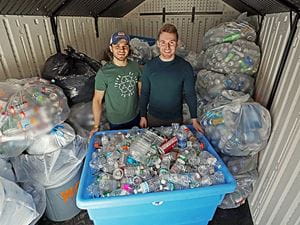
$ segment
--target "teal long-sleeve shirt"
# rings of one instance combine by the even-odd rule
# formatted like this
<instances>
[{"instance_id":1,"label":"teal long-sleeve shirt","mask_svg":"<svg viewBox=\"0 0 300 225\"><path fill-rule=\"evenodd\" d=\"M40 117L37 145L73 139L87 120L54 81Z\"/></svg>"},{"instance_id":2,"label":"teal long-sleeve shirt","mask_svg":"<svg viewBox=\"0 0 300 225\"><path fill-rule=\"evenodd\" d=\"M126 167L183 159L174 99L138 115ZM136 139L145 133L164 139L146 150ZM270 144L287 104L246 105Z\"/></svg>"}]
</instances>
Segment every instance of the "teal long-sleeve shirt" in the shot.
<instances>
[{"instance_id":1,"label":"teal long-sleeve shirt","mask_svg":"<svg viewBox=\"0 0 300 225\"><path fill-rule=\"evenodd\" d=\"M146 117L148 109L149 114L157 118L168 120L182 118L182 105L184 96L189 108L192 118L197 118L197 102L195 88L195 80L192 67L189 63L179 56L175 56L175 59L169 62L164 62L157 56L145 65L142 77L142 88L140 102L140 112L142 117Z\"/></svg>"}]
</instances>

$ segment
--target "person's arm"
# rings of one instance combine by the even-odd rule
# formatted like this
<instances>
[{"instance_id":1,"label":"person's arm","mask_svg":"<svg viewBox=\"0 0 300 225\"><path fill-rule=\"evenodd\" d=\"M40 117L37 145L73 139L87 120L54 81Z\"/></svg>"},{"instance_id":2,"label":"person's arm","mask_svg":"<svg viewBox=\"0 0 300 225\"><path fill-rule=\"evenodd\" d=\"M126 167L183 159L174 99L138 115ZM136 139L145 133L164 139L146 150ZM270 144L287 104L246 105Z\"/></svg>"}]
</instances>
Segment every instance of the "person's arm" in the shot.
<instances>
[{"instance_id":1,"label":"person's arm","mask_svg":"<svg viewBox=\"0 0 300 225\"><path fill-rule=\"evenodd\" d=\"M200 124L197 119L197 100L195 88L195 79L193 74L193 70L191 66L189 65L188 69L187 69L185 78L184 79L184 93L186 101L188 105L191 116L192 124L195 129L203 133L203 130Z\"/></svg>"},{"instance_id":2,"label":"person's arm","mask_svg":"<svg viewBox=\"0 0 300 225\"><path fill-rule=\"evenodd\" d=\"M140 100L140 117L141 115L140 123L140 127L142 128L146 128L148 124L147 123L147 107L149 102L150 88L150 82L148 77L149 75L149 71L147 65L146 65L143 72L142 79L141 91Z\"/></svg>"},{"instance_id":3,"label":"person's arm","mask_svg":"<svg viewBox=\"0 0 300 225\"><path fill-rule=\"evenodd\" d=\"M94 120L94 124L89 136L92 137L94 133L98 131L100 126L101 117L102 113L102 102L104 95L105 92L103 91L95 90L95 91L92 103L92 109Z\"/></svg>"},{"instance_id":4,"label":"person's arm","mask_svg":"<svg viewBox=\"0 0 300 225\"><path fill-rule=\"evenodd\" d=\"M141 94L142 82L140 80L138 83L138 95L141 96Z\"/></svg>"}]
</instances>

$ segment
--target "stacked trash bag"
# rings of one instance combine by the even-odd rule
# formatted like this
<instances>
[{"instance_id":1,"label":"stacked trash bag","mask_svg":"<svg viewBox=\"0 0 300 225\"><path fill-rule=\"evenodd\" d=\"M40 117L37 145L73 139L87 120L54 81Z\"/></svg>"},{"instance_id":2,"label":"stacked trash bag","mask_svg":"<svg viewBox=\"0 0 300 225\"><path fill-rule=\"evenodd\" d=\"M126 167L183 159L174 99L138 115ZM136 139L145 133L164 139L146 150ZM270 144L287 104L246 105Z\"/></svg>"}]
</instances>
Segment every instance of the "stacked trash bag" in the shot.
<instances>
[{"instance_id":1,"label":"stacked trash bag","mask_svg":"<svg viewBox=\"0 0 300 225\"><path fill-rule=\"evenodd\" d=\"M254 41L256 40L256 32L253 26L244 20L240 18L235 21L226 22L212 28L205 34L203 42L204 53L202 53L203 67L197 74L196 89L198 96L198 118L204 130L205 134L222 158L237 181L237 189L232 193L226 194L222 203L219 207L224 209L235 208L243 204L249 195L253 190L253 185L258 178L257 163L258 153L266 147L271 130L271 118L268 110L258 103L253 101L251 97L254 91L254 84L255 76L259 66L260 60L260 49Z\"/></svg>"},{"instance_id":2,"label":"stacked trash bag","mask_svg":"<svg viewBox=\"0 0 300 225\"><path fill-rule=\"evenodd\" d=\"M50 206L53 202L48 196L49 191L54 187L58 187L63 185L77 174L80 173L81 167L87 148L87 140L76 134L74 130L69 124L65 123L69 115L70 111L67 101L62 89L46 80L39 78L30 78L19 80L7 80L4 82L0 82L0 192L0 217L1 225L7 225L16 224L20 225L35 224L46 210L46 216L53 214Z\"/></svg>"},{"instance_id":3,"label":"stacked trash bag","mask_svg":"<svg viewBox=\"0 0 300 225\"><path fill-rule=\"evenodd\" d=\"M67 122L70 123L75 130L77 134L83 137L88 137L89 133L93 126L92 101L94 93L95 77L97 72L102 66L102 64L96 60L91 58L85 54L77 51L69 45L65 50L66 54L58 53L48 58L44 65L42 73L42 78L43 78L58 86L62 89L68 100L68 104L70 107L70 114ZM109 129L108 121L106 119L105 108L104 110L100 129Z\"/></svg>"},{"instance_id":4,"label":"stacked trash bag","mask_svg":"<svg viewBox=\"0 0 300 225\"><path fill-rule=\"evenodd\" d=\"M70 45L65 50L66 54L58 53L48 58L44 66L42 73L42 78L48 80L52 83L62 88L63 92L67 96L69 105L73 105L78 103L91 101L93 97L94 91L95 77L97 72L101 67L101 63L91 58L85 54L80 52L76 52Z\"/></svg>"}]
</instances>

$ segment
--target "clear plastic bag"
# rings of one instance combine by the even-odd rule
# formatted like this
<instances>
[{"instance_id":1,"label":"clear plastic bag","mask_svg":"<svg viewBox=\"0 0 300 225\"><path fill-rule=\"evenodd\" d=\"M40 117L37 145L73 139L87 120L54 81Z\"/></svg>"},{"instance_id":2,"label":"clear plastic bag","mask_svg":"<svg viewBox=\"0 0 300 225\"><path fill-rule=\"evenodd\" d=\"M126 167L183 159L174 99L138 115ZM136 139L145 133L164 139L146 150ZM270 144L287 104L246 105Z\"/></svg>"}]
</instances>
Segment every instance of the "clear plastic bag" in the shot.
<instances>
[{"instance_id":1,"label":"clear plastic bag","mask_svg":"<svg viewBox=\"0 0 300 225\"><path fill-rule=\"evenodd\" d=\"M176 51L176 55L181 56L179 57L185 58L188 54L189 52L186 48L186 47L185 43L181 40L179 38L177 45Z\"/></svg>"},{"instance_id":2,"label":"clear plastic bag","mask_svg":"<svg viewBox=\"0 0 300 225\"><path fill-rule=\"evenodd\" d=\"M243 20L236 20L238 21L233 21L227 22L220 24L219 25L208 30L205 34L203 40L203 49L206 49L214 45L228 42L232 42L237 40L242 39L253 42L256 40L256 32L253 26L251 25L247 22Z\"/></svg>"},{"instance_id":3,"label":"clear plastic bag","mask_svg":"<svg viewBox=\"0 0 300 225\"><path fill-rule=\"evenodd\" d=\"M237 175L234 176L237 182L237 186L234 192L232 193L226 194L222 202L218 207L225 209L236 208L243 204L248 196L253 192L253 186L255 182L258 178L258 174L257 170L253 170L251 171L243 174Z\"/></svg>"},{"instance_id":4,"label":"clear plastic bag","mask_svg":"<svg viewBox=\"0 0 300 225\"><path fill-rule=\"evenodd\" d=\"M268 110L266 109L258 103L252 102L254 103L238 103L226 105L207 112L201 117L201 123L206 135L217 150L226 155L235 156L247 156L256 154L265 147L269 138L271 130L271 118Z\"/></svg>"},{"instance_id":5,"label":"clear plastic bag","mask_svg":"<svg viewBox=\"0 0 300 225\"><path fill-rule=\"evenodd\" d=\"M198 72L199 70L203 68L203 61L204 55L203 51L202 53L197 53L193 51L191 51L183 58L187 61L192 65L194 71Z\"/></svg>"},{"instance_id":6,"label":"clear plastic bag","mask_svg":"<svg viewBox=\"0 0 300 225\"><path fill-rule=\"evenodd\" d=\"M209 113L209 111L214 110L218 110L217 108L221 107L228 104L235 103L239 104L240 103L251 102L253 101L249 94L246 94L242 92L239 92L231 90L223 90L220 95L216 97L212 100L208 101L201 97L198 99L202 101L200 102L198 108L199 118L201 118L205 113Z\"/></svg>"},{"instance_id":7,"label":"clear plastic bag","mask_svg":"<svg viewBox=\"0 0 300 225\"><path fill-rule=\"evenodd\" d=\"M32 225L36 224L43 215L46 209L46 195L45 188L39 184L30 182L20 183L21 188L31 195L35 204L37 211L37 212L39 215L29 224Z\"/></svg>"},{"instance_id":8,"label":"clear plastic bag","mask_svg":"<svg viewBox=\"0 0 300 225\"><path fill-rule=\"evenodd\" d=\"M140 40L141 39L135 38L134 38L130 40L131 53L129 57L131 59L138 62L139 64L143 65L148 61L152 59L152 52L150 47L148 43Z\"/></svg>"},{"instance_id":9,"label":"clear plastic bag","mask_svg":"<svg viewBox=\"0 0 300 225\"><path fill-rule=\"evenodd\" d=\"M71 107L71 111L69 116L68 121L72 126L75 130L77 134L83 137L87 137L89 136L89 132L92 130L94 123L93 115L92 110L92 102L89 102L85 103L79 103ZM109 124L106 118L106 114L105 107L106 106L102 105L102 113L99 130L109 130Z\"/></svg>"},{"instance_id":10,"label":"clear plastic bag","mask_svg":"<svg viewBox=\"0 0 300 225\"><path fill-rule=\"evenodd\" d=\"M67 123L63 123L63 124L56 125L49 133L36 137L31 145L28 147L27 152L30 154L44 154L52 152L64 147L71 143L75 138L75 132L73 128L68 124Z\"/></svg>"},{"instance_id":11,"label":"clear plastic bag","mask_svg":"<svg viewBox=\"0 0 300 225\"><path fill-rule=\"evenodd\" d=\"M211 71L205 70L200 70L197 75L196 86L197 91L202 97L208 101L211 100L220 95L223 90L232 90L246 93L252 95L254 90L254 80L251 76L243 74L230 74L226 75L219 73Z\"/></svg>"},{"instance_id":12,"label":"clear plastic bag","mask_svg":"<svg viewBox=\"0 0 300 225\"><path fill-rule=\"evenodd\" d=\"M245 40L238 40L231 43L226 43L215 45L209 48L205 51L204 58L203 67L208 70L210 70L221 73L228 74L243 74L254 75L258 70L260 62L260 48L254 42L250 42Z\"/></svg>"},{"instance_id":13,"label":"clear plastic bag","mask_svg":"<svg viewBox=\"0 0 300 225\"><path fill-rule=\"evenodd\" d=\"M0 177L2 177L13 182L17 181L16 180L14 172L11 164L7 159L1 158L0 159Z\"/></svg>"},{"instance_id":14,"label":"clear plastic bag","mask_svg":"<svg viewBox=\"0 0 300 225\"><path fill-rule=\"evenodd\" d=\"M2 83L2 89L5 89L3 84L7 84L6 88L13 87L11 86L17 87L16 91L9 96L0 97L1 101L6 101L5 107L2 109L0 119L0 154L5 156L14 157L18 155L26 149L31 144L33 139L37 136L49 132L55 125L63 122L68 116L69 112L69 108L67 104L67 100L64 94L60 88L54 85L48 84L48 82L41 79L26 79L18 82L10 80L8 83Z\"/></svg>"},{"instance_id":15,"label":"clear plastic bag","mask_svg":"<svg viewBox=\"0 0 300 225\"><path fill-rule=\"evenodd\" d=\"M256 155L245 157L237 157L231 156L221 155L221 157L228 168L233 175L237 175L246 173L251 171L257 169L258 161L258 154L254 154Z\"/></svg>"},{"instance_id":16,"label":"clear plastic bag","mask_svg":"<svg viewBox=\"0 0 300 225\"><path fill-rule=\"evenodd\" d=\"M188 103L184 103L182 108L183 120L183 124L191 124L191 117L188 105L186 104Z\"/></svg>"},{"instance_id":17,"label":"clear plastic bag","mask_svg":"<svg viewBox=\"0 0 300 225\"><path fill-rule=\"evenodd\" d=\"M69 177L73 174L77 172L80 168L87 149L87 140L77 136L70 144L63 148L54 152L49 153L41 155L35 155L23 154L17 157L11 159L13 166L15 170L16 176L18 182L31 181L39 183L45 187L49 187L55 185L61 184Z\"/></svg>"},{"instance_id":18,"label":"clear plastic bag","mask_svg":"<svg viewBox=\"0 0 300 225\"><path fill-rule=\"evenodd\" d=\"M35 219L39 216L34 202L32 196L25 191L16 184L4 178L0 177L0 193L2 193L0 197L0 217L1 225L10 225L14 224L21 225L27 225L31 223Z\"/></svg>"}]
</instances>

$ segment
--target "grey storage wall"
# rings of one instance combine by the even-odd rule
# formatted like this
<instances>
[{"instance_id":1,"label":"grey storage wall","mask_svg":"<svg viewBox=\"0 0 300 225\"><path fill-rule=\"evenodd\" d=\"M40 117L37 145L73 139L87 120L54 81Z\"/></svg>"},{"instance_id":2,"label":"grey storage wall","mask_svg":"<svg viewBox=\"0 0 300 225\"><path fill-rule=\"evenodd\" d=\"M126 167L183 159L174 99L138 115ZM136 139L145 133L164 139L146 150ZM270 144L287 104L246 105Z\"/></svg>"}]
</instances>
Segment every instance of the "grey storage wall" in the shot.
<instances>
[{"instance_id":1,"label":"grey storage wall","mask_svg":"<svg viewBox=\"0 0 300 225\"><path fill-rule=\"evenodd\" d=\"M197 51L201 50L203 34L210 28L222 22L230 20L239 15L239 12L225 4L220 0L207 0L199 1L189 0L185 1L175 0L168 1L164 0L130 1L133 5L127 5L123 11L117 10L118 14L110 9L104 10L101 14L105 15L109 12L113 15L120 16L124 15L124 17L103 17L81 16L81 15L94 15L86 9L81 11L80 8L84 7L82 4L83 0L76 0L78 3L77 10L73 0L66 6L56 18L58 34L58 38L62 52L69 45L82 52L98 60L102 59L104 51L108 46L110 35L119 30L123 30L130 34L156 38L158 30L163 25L162 15L141 16L140 14L151 13L161 13L164 7L167 12L180 13L184 12L188 15L166 15L166 22L170 22L176 24L181 38L188 48ZM10 15L0 15L0 30L2 34L0 38L0 81L10 78L23 78L27 77L40 76L45 60L50 56L56 53L55 37L52 31L50 17L40 16L44 14L49 14L60 6L60 1L55 1L47 2L41 1L39 2L33 2L29 5L38 11L35 11L24 4L17 5L0 3L0 10L9 14L16 12L20 12L24 16ZM195 12L203 12L203 14L196 15L192 23L192 7L195 6ZM123 14L128 11L130 6L135 6L140 2L144 2L127 14ZM99 35L97 38L96 32L95 19L97 24ZM35 12L38 16L27 16ZM90 0L88 6L92 7L92 0ZM107 1L105 5L109 6L108 2L115 2L113 1ZM121 7L117 3L113 7ZM75 16L67 16L73 13ZM99 7L98 11L102 11Z\"/></svg>"},{"instance_id":2,"label":"grey storage wall","mask_svg":"<svg viewBox=\"0 0 300 225\"><path fill-rule=\"evenodd\" d=\"M22 16L0 16L0 29L1 33L0 40L0 80L4 80L6 78L22 78L40 75L41 71L41 66L49 56L55 53L56 51L51 30L50 20L46 17Z\"/></svg>"},{"instance_id":3,"label":"grey storage wall","mask_svg":"<svg viewBox=\"0 0 300 225\"><path fill-rule=\"evenodd\" d=\"M272 133L268 144L265 150L260 153L259 162L259 178L255 186L254 192L250 197L250 206L254 222L258 225L300 225L300 153L299 149L300 143L300 125L299 121L300 117L300 64L299 60L300 52L300 23L298 22L297 30L291 46L291 50L289 54L270 110L272 117ZM264 105L268 102L273 83L278 69L283 52L286 47L287 38L290 32L290 17L289 13L268 15L264 19L260 41L263 51L262 64L258 76L257 82L256 99Z\"/></svg>"},{"instance_id":4,"label":"grey storage wall","mask_svg":"<svg viewBox=\"0 0 300 225\"><path fill-rule=\"evenodd\" d=\"M288 38L290 31L290 13L281 13L279 14L273 14L265 16L263 22L259 41L262 53L261 65L258 74L256 78L256 88L255 99L266 107L269 100L271 91L274 83L275 77L279 67Z\"/></svg>"}]
</instances>

